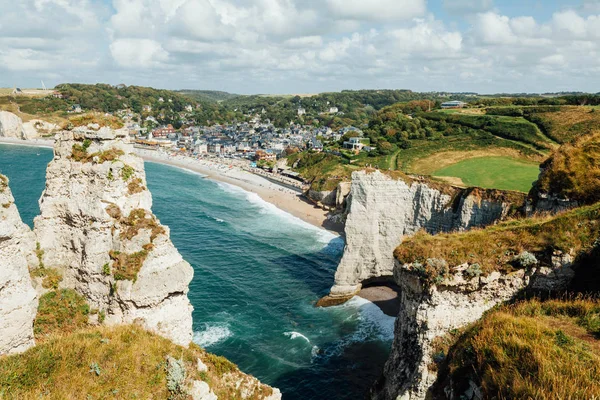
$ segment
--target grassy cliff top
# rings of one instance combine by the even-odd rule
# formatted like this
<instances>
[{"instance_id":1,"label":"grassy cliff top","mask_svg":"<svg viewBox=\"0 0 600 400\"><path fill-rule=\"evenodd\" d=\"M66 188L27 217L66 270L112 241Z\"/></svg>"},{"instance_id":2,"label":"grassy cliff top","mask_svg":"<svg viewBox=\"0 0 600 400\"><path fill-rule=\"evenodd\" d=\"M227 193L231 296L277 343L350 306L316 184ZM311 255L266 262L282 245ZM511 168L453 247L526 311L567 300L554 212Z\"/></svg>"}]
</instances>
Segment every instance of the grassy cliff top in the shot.
<instances>
[{"instance_id":1,"label":"grassy cliff top","mask_svg":"<svg viewBox=\"0 0 600 400\"><path fill-rule=\"evenodd\" d=\"M543 170L533 190L532 195L538 192L554 194L560 197L578 201L583 204L590 204L600 200L600 131L590 135L580 137L572 143L561 146L542 166Z\"/></svg>"},{"instance_id":2,"label":"grassy cliff top","mask_svg":"<svg viewBox=\"0 0 600 400\"><path fill-rule=\"evenodd\" d=\"M97 399L103 398L184 399L183 389L193 380L200 380L207 383L220 399L241 399L241 392L235 389L235 382L240 379L248 379L236 366L224 358L210 354L195 345L185 348L136 326L128 325L110 328L106 327L87 328L70 334L56 334L21 355L0 357L0 399L31 399L35 398L60 399L80 398ZM255 399L269 394L273 389L255 383L249 399ZM178 386L172 384L178 372L184 377ZM208 367L207 371L198 371L198 358ZM168 356L178 361L177 366L169 365Z\"/></svg>"},{"instance_id":3,"label":"grassy cliff top","mask_svg":"<svg viewBox=\"0 0 600 400\"><path fill-rule=\"evenodd\" d=\"M600 202L592 206L583 207L550 217L546 216L512 220L482 229L474 229L468 232L431 235L421 232L405 240L394 252L395 257L401 264L424 263L431 259L445 260L451 269L465 263L478 264L484 274L498 270L510 270L517 256L525 251L534 253L542 263L547 262L554 250L577 253L590 251L600 234Z\"/></svg>"},{"instance_id":4,"label":"grassy cliff top","mask_svg":"<svg viewBox=\"0 0 600 400\"><path fill-rule=\"evenodd\" d=\"M600 394L600 300L576 300L526 301L492 310L456 338L456 342L450 349L445 360L439 364L439 380L433 388L441 396L445 387L451 386L457 398L467 390L471 381L481 387L483 398L513 399L591 399ZM447 355L443 349L434 358L442 359Z\"/></svg>"},{"instance_id":5,"label":"grassy cliff top","mask_svg":"<svg viewBox=\"0 0 600 400\"><path fill-rule=\"evenodd\" d=\"M272 389L241 373L237 367L226 359L206 352L198 346L193 344L186 348L175 344L171 341L134 325L126 325L111 327L89 325L89 315L96 315L101 323L105 314L96 310L91 310L82 297L71 289L48 292L41 297L38 312L33 326L37 345L22 354L0 357L0 399L86 399L124 398L157 399L188 399L186 392L194 379L206 382L218 397L224 399L241 399L241 390L247 390L250 399L260 399L272 393ZM204 371L198 369L198 359L208 368ZM244 380L238 389L235 383Z\"/></svg>"}]
</instances>

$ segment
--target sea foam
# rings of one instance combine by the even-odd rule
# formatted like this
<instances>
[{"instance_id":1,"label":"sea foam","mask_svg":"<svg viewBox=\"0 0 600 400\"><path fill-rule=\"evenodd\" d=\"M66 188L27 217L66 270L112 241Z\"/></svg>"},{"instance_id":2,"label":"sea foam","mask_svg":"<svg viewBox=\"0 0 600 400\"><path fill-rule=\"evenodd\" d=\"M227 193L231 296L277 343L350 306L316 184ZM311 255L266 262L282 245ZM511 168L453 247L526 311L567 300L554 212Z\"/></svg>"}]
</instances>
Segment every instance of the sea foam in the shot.
<instances>
[{"instance_id":1,"label":"sea foam","mask_svg":"<svg viewBox=\"0 0 600 400\"><path fill-rule=\"evenodd\" d=\"M198 345L204 348L209 347L216 344L221 342L232 336L232 333L229 328L227 324L214 324L216 325L207 324L205 330L199 331L194 332L193 338L193 342Z\"/></svg>"}]
</instances>

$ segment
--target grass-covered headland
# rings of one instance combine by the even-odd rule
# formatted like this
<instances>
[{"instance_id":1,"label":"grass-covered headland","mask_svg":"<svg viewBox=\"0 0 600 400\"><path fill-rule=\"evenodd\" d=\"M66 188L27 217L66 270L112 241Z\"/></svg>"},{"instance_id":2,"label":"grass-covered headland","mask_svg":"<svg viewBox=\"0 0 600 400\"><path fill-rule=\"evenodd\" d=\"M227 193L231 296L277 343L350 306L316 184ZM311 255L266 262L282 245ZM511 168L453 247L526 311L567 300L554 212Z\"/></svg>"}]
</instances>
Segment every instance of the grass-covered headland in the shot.
<instances>
[{"instance_id":1,"label":"grass-covered headland","mask_svg":"<svg viewBox=\"0 0 600 400\"><path fill-rule=\"evenodd\" d=\"M113 327L90 325L90 316L98 315L96 320L101 321L104 317L87 305L82 297L71 289L48 292L41 297L38 314L34 324L34 329L37 345L21 354L0 357L0 399L115 399L187 399L193 380L206 382L219 399L242 399L242 391L247 390L249 399L262 398L272 393L272 389L253 380L242 374L236 366L225 358L208 353L193 343L188 348L179 346L167 339L149 332L136 325L124 325ZM243 385L236 389L236 382L241 380ZM200 369L198 359L206 367Z\"/></svg>"},{"instance_id":2,"label":"grass-covered headland","mask_svg":"<svg viewBox=\"0 0 600 400\"><path fill-rule=\"evenodd\" d=\"M524 301L494 309L486 313L482 319L456 335L454 343L448 350L440 348L438 371L438 381L434 387L434 398L445 398L444 389L450 389L458 397L469 390L470 381L480 388L484 399L536 399L543 400L566 399L594 399L600 396L600 310L600 301L586 298L572 300Z\"/></svg>"}]
</instances>

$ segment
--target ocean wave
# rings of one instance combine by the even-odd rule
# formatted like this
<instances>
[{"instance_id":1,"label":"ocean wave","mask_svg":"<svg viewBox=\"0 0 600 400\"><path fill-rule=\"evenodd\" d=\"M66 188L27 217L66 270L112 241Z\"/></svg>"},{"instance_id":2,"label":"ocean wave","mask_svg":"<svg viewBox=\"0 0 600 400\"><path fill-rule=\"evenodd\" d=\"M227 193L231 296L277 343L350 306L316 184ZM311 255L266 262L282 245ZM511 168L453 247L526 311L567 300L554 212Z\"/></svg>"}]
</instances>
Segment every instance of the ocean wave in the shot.
<instances>
[{"instance_id":1,"label":"ocean wave","mask_svg":"<svg viewBox=\"0 0 600 400\"><path fill-rule=\"evenodd\" d=\"M339 237L330 232L315 226L287 212L264 200L256 193L246 192L246 200L259 208L259 213L275 215L283 219L287 222L303 228L309 231L316 232L317 234L316 239L323 244L328 244L333 240Z\"/></svg>"},{"instance_id":2,"label":"ocean wave","mask_svg":"<svg viewBox=\"0 0 600 400\"><path fill-rule=\"evenodd\" d=\"M345 336L338 341L332 346L317 353L322 355L327 358L338 355L343 353L345 349L354 344L375 340L385 342L391 342L394 337L394 332L395 318L387 315L371 301L356 296L342 305L328 308L333 311L338 311L343 310L353 312L345 320L345 322L355 322L356 326L352 333Z\"/></svg>"},{"instance_id":3,"label":"ocean wave","mask_svg":"<svg viewBox=\"0 0 600 400\"><path fill-rule=\"evenodd\" d=\"M288 337L292 340L297 338L301 338L303 339L308 343L310 343L310 340L304 335L298 332L293 331L291 332L284 332L283 334Z\"/></svg>"},{"instance_id":4,"label":"ocean wave","mask_svg":"<svg viewBox=\"0 0 600 400\"><path fill-rule=\"evenodd\" d=\"M232 333L229 328L228 324L216 324L214 325L206 324L206 329L201 331L194 332L193 338L193 342L201 347L206 348L221 342L232 336Z\"/></svg>"}]
</instances>

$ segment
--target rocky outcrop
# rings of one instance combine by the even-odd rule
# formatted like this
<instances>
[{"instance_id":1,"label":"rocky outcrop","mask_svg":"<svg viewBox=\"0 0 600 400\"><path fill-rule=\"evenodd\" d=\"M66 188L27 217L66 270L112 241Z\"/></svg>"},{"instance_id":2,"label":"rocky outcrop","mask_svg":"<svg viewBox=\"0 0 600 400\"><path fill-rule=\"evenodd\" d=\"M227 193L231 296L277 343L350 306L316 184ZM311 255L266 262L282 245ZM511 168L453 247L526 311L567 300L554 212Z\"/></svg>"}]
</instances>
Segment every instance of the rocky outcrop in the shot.
<instances>
[{"instance_id":1,"label":"rocky outcrop","mask_svg":"<svg viewBox=\"0 0 600 400\"><path fill-rule=\"evenodd\" d=\"M0 137L14 138L19 139L25 139L25 135L22 120L16 115L10 112L4 111L0 111Z\"/></svg>"},{"instance_id":2,"label":"rocky outcrop","mask_svg":"<svg viewBox=\"0 0 600 400\"><path fill-rule=\"evenodd\" d=\"M394 279L401 289L401 305L399 314L395 324L395 336L390 356L385 366L384 375L375 386L372 398L378 400L418 400L428 398L428 392L437 378L434 358L436 354L435 343L452 330L461 328L481 318L484 312L503 302L512 298L519 292L525 289L537 291L554 291L566 289L574 274L570 255L558 255L552 256L552 266L520 270L510 273L493 272L486 276L473 276L468 264L460 266L438 285L427 286L411 265L396 264L394 271Z\"/></svg>"},{"instance_id":3,"label":"rocky outcrop","mask_svg":"<svg viewBox=\"0 0 600 400\"><path fill-rule=\"evenodd\" d=\"M84 296L91 308L98 310L108 324L139 323L146 328L186 346L192 339L192 307L187 297L188 285L193 275L193 269L181 256L170 240L168 227L162 226L151 211L152 197L147 189L143 160L134 154L126 131L113 131L107 128L96 130L80 128L57 135L53 159L48 166L46 187L40 200L41 215L35 218L35 232L44 266L60 270L63 277L62 286L72 288Z\"/></svg>"},{"instance_id":4,"label":"rocky outcrop","mask_svg":"<svg viewBox=\"0 0 600 400\"><path fill-rule=\"evenodd\" d=\"M351 182L340 182L334 190L330 191L320 191L309 189L306 195L312 201L319 206L328 208L337 211L343 211L345 208L347 196L350 194Z\"/></svg>"},{"instance_id":5,"label":"rocky outcrop","mask_svg":"<svg viewBox=\"0 0 600 400\"><path fill-rule=\"evenodd\" d=\"M33 139L41 137L53 135L61 129L58 125L41 120L37 119L34 119L23 124L23 139Z\"/></svg>"},{"instance_id":6,"label":"rocky outcrop","mask_svg":"<svg viewBox=\"0 0 600 400\"><path fill-rule=\"evenodd\" d=\"M320 301L318 305L335 305L347 300L359 291L363 282L383 278L391 279L394 265L393 251L401 243L403 236L412 235L422 229L434 233L462 230L491 224L509 215L515 208L515 204L522 204L526 197L520 194L478 189L459 189L448 187L443 191L425 182L408 182L394 179L377 171L373 172L362 171L353 173L350 194L349 212L345 224L346 244L343 256L335 275L335 282L329 295Z\"/></svg>"},{"instance_id":7,"label":"rocky outcrop","mask_svg":"<svg viewBox=\"0 0 600 400\"><path fill-rule=\"evenodd\" d=\"M22 222L11 192L8 186L8 179L0 174L0 327L0 355L22 352L34 345L33 325L38 303L36 293L33 288L28 269L28 260L33 254L35 243L33 235L29 227Z\"/></svg>"}]
</instances>

